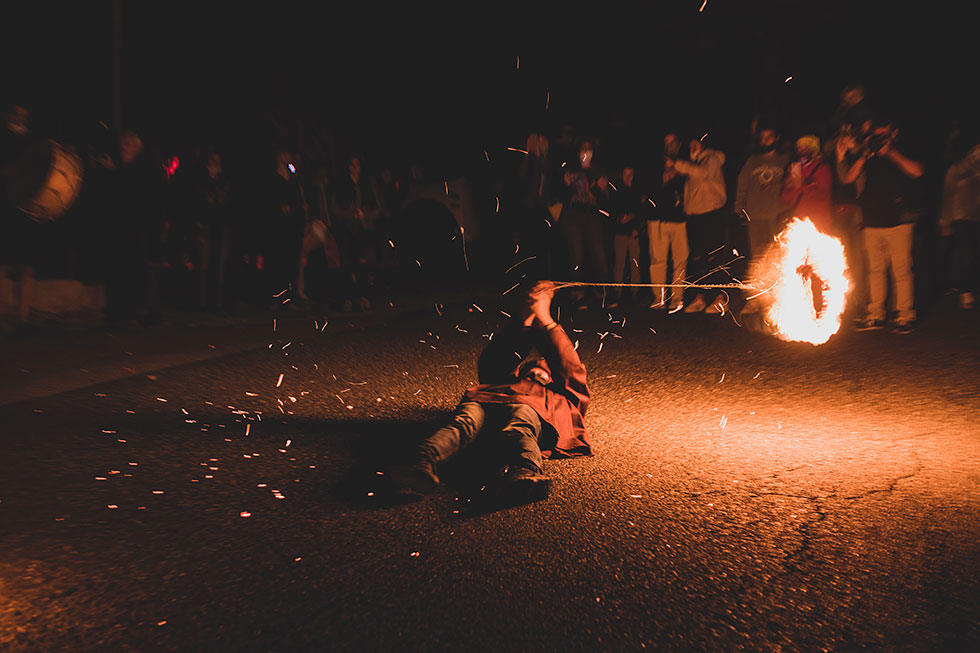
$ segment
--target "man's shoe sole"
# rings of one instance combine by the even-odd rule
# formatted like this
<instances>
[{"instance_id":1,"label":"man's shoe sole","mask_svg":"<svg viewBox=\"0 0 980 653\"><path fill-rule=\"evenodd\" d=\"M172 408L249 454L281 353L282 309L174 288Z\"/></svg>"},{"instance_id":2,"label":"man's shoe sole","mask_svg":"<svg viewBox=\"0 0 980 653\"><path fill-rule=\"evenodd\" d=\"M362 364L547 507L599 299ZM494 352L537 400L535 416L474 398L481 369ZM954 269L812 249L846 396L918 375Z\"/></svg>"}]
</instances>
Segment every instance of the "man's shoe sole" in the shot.
<instances>
[{"instance_id":1,"label":"man's shoe sole","mask_svg":"<svg viewBox=\"0 0 980 653\"><path fill-rule=\"evenodd\" d=\"M879 330L883 329L885 325L882 322L877 324L862 324L856 327L856 331L864 331Z\"/></svg>"},{"instance_id":2,"label":"man's shoe sole","mask_svg":"<svg viewBox=\"0 0 980 653\"><path fill-rule=\"evenodd\" d=\"M422 494L427 494L436 490L439 486L439 482L437 478L429 475L419 469L412 467L400 467L389 470L386 475L391 482L399 489L408 490Z\"/></svg>"},{"instance_id":3,"label":"man's shoe sole","mask_svg":"<svg viewBox=\"0 0 980 653\"><path fill-rule=\"evenodd\" d=\"M503 501L510 504L530 503L546 499L549 495L551 480L550 478L537 479L524 478L511 481L505 481L498 489L498 497Z\"/></svg>"}]
</instances>

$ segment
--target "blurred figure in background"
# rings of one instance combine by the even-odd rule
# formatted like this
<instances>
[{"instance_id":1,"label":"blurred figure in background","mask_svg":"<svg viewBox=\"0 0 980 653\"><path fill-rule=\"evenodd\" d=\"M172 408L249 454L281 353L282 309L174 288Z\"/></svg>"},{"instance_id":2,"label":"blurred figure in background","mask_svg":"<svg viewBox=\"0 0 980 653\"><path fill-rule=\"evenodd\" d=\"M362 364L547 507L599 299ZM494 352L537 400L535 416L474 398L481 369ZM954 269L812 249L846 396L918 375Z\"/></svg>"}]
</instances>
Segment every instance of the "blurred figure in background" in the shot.
<instances>
[{"instance_id":1,"label":"blurred figure in background","mask_svg":"<svg viewBox=\"0 0 980 653\"><path fill-rule=\"evenodd\" d=\"M122 133L119 146L119 164L116 169L111 193L116 197L108 217L109 273L106 285L106 317L110 326L131 326L135 323L146 324L159 321L155 280L150 270L150 257L160 253L166 235L161 213L161 172L152 162L139 135L128 129Z\"/></svg>"},{"instance_id":2,"label":"blurred figure in background","mask_svg":"<svg viewBox=\"0 0 980 653\"><path fill-rule=\"evenodd\" d=\"M756 263L764 256L779 230L787 209L782 197L785 171L789 165L789 155L778 152L779 137L774 128L764 125L759 129L756 152L750 156L739 173L734 208L737 218L747 226L751 260ZM746 313L756 312L759 307L759 302L747 301L741 312ZM746 298L757 295L753 290Z\"/></svg>"},{"instance_id":3,"label":"blurred figure in background","mask_svg":"<svg viewBox=\"0 0 980 653\"><path fill-rule=\"evenodd\" d=\"M690 248L688 271L692 283L711 284L711 273L719 266L720 254L725 248L725 230L724 209L727 199L727 191L723 173L724 153L705 146L706 134L700 138L692 138L689 143L689 159L669 159L678 172L685 177L683 206L687 217L687 229ZM706 310L719 313L725 311L719 300L714 299L718 295L717 291L697 290L688 292L692 299L685 302L685 312L698 312Z\"/></svg>"},{"instance_id":4,"label":"blurred figure in background","mask_svg":"<svg viewBox=\"0 0 980 653\"><path fill-rule=\"evenodd\" d=\"M281 292L294 289L301 254L303 233L306 222L306 207L298 179L296 159L289 151L282 150L277 153L275 174L270 177L267 200L267 211L269 216L264 247L268 286L267 291L277 298L279 304L292 297Z\"/></svg>"},{"instance_id":5,"label":"blurred figure in background","mask_svg":"<svg viewBox=\"0 0 980 653\"><path fill-rule=\"evenodd\" d=\"M621 171L620 178L611 194L609 205L613 237L614 264L612 281L617 284L627 282L635 284L640 283L639 266L639 231L643 217L643 198L635 182L635 168L631 165L625 165ZM622 301L634 301L636 293L634 288L620 288L612 287L612 299L607 306L616 307Z\"/></svg>"},{"instance_id":6,"label":"blurred figure in background","mask_svg":"<svg viewBox=\"0 0 980 653\"><path fill-rule=\"evenodd\" d=\"M685 281L689 251L686 220L683 201L685 179L673 165L680 152L680 141L676 133L668 133L664 139L664 165L649 199L650 209L647 214L649 218L647 224L650 264L650 284L667 284L668 255L673 262L670 284L681 284ZM677 311L683 306L683 291L679 288L653 287L654 299L650 306L651 309Z\"/></svg>"},{"instance_id":7,"label":"blurred figure in background","mask_svg":"<svg viewBox=\"0 0 980 653\"><path fill-rule=\"evenodd\" d=\"M371 303L368 297L371 282L370 267L377 258L373 250L375 243L375 222L379 217L382 205L378 189L369 176L363 174L361 158L357 155L348 158L347 175L335 188L331 207L344 275L344 311L350 311L355 301L361 310L371 310Z\"/></svg>"},{"instance_id":8,"label":"blurred figure in background","mask_svg":"<svg viewBox=\"0 0 980 653\"><path fill-rule=\"evenodd\" d=\"M297 296L304 301L309 299L306 292L306 271L312 255L317 251L322 249L328 271L339 270L341 265L339 248L335 237L329 207L330 190L326 167L320 164L315 170L311 184L311 198L312 202L309 206L309 219L304 230L300 262L297 279Z\"/></svg>"},{"instance_id":9,"label":"blurred figure in background","mask_svg":"<svg viewBox=\"0 0 980 653\"><path fill-rule=\"evenodd\" d=\"M231 184L223 169L221 154L213 151L207 158L203 172L200 176L197 191L196 242L197 250L198 297L199 307L206 310L221 311L225 308L226 280L228 276L229 258L232 246Z\"/></svg>"},{"instance_id":10,"label":"blurred figure in background","mask_svg":"<svg viewBox=\"0 0 980 653\"><path fill-rule=\"evenodd\" d=\"M518 176L520 183L520 217L518 223L518 242L526 254L520 257L535 256L534 261L528 264L532 269L537 270L536 276L548 276L551 271L551 254L550 249L551 227L551 215L548 210L551 200L550 175L549 140L544 134L532 133L527 138L528 155L524 158L518 169Z\"/></svg>"},{"instance_id":11,"label":"blurred figure in background","mask_svg":"<svg viewBox=\"0 0 980 653\"><path fill-rule=\"evenodd\" d=\"M763 126L759 131L757 152L749 157L739 174L734 207L737 216L747 224L751 256L758 259L769 245L778 231L780 221L787 209L781 197L783 189L784 175L790 161L789 155L781 153L777 149L779 137L774 128Z\"/></svg>"},{"instance_id":12,"label":"blurred figure in background","mask_svg":"<svg viewBox=\"0 0 980 653\"><path fill-rule=\"evenodd\" d=\"M789 217L809 218L820 232L827 234L832 232L833 224L831 195L833 174L830 166L823 158L819 138L809 133L796 140L794 160L790 164L783 183L782 200L787 208Z\"/></svg>"},{"instance_id":13,"label":"blurred figure in background","mask_svg":"<svg viewBox=\"0 0 980 653\"><path fill-rule=\"evenodd\" d=\"M8 106L4 114L4 124L0 139L0 274L12 277L17 324L15 333L27 330L33 298L35 271L43 238L42 227L18 208L39 189L47 172L47 167L41 164L41 157L31 155L44 142L35 137L30 128L30 111L24 105L15 103Z\"/></svg>"},{"instance_id":14,"label":"blurred figure in background","mask_svg":"<svg viewBox=\"0 0 980 653\"><path fill-rule=\"evenodd\" d=\"M603 216L600 212L600 200L605 195L607 179L601 173L594 163L594 151L592 141L586 140L580 144L577 165L570 164L566 167L565 182L568 189L568 201L561 214L559 227L566 244L570 279L594 282L605 282L608 275L608 268ZM578 291L572 293L578 309L588 308L585 293ZM587 266L588 272L583 271Z\"/></svg>"},{"instance_id":15,"label":"blurred figure in background","mask_svg":"<svg viewBox=\"0 0 980 653\"><path fill-rule=\"evenodd\" d=\"M945 175L942 199L942 207L939 222L941 236L952 239L952 283L958 294L959 307L963 309L975 308L976 297L980 289L980 143L975 143L965 156L951 165Z\"/></svg>"}]
</instances>

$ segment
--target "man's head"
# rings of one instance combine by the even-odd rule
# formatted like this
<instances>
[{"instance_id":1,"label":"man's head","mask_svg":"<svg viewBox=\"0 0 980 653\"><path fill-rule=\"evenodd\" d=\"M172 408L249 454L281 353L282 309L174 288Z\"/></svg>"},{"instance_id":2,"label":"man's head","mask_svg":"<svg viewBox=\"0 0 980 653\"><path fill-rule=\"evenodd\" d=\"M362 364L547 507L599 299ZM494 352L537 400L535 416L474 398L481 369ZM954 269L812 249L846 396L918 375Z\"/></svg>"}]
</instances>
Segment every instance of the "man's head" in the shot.
<instances>
[{"instance_id":1,"label":"man's head","mask_svg":"<svg viewBox=\"0 0 980 653\"><path fill-rule=\"evenodd\" d=\"M594 151L592 141L587 140L582 142L579 149L579 163L583 169L587 169L591 167Z\"/></svg>"},{"instance_id":2,"label":"man's head","mask_svg":"<svg viewBox=\"0 0 980 653\"><path fill-rule=\"evenodd\" d=\"M819 138L815 135L811 134L807 134L797 139L795 146L797 156L802 160L808 160L816 158L820 152L821 147Z\"/></svg>"},{"instance_id":3,"label":"man's head","mask_svg":"<svg viewBox=\"0 0 980 653\"><path fill-rule=\"evenodd\" d=\"M527 136L526 143L526 149L529 155L537 156L539 151L539 134L532 132Z\"/></svg>"},{"instance_id":4,"label":"man's head","mask_svg":"<svg viewBox=\"0 0 980 653\"><path fill-rule=\"evenodd\" d=\"M758 137L760 149L766 153L774 151L778 142L779 138L776 130L770 127L763 127L759 132L759 137Z\"/></svg>"},{"instance_id":5,"label":"man's head","mask_svg":"<svg viewBox=\"0 0 980 653\"><path fill-rule=\"evenodd\" d=\"M358 182L361 174L361 159L357 156L353 156L349 158L348 165L348 171L352 180Z\"/></svg>"},{"instance_id":6,"label":"man's head","mask_svg":"<svg viewBox=\"0 0 980 653\"><path fill-rule=\"evenodd\" d=\"M841 103L845 108L850 108L858 104L864 100L865 94L865 90L863 86L859 84L849 84L842 89L841 98Z\"/></svg>"},{"instance_id":7,"label":"man's head","mask_svg":"<svg viewBox=\"0 0 980 653\"><path fill-rule=\"evenodd\" d=\"M676 133L667 133L664 138L664 154L669 157L674 158L678 156L680 149L680 140Z\"/></svg>"},{"instance_id":8,"label":"man's head","mask_svg":"<svg viewBox=\"0 0 980 653\"><path fill-rule=\"evenodd\" d=\"M292 163L293 158L290 152L281 149L277 154L277 169L282 173L289 171L289 167Z\"/></svg>"},{"instance_id":9,"label":"man's head","mask_svg":"<svg viewBox=\"0 0 980 653\"><path fill-rule=\"evenodd\" d=\"M222 173L222 168L221 155L216 152L210 154L207 160L206 166L208 173L211 178L216 178Z\"/></svg>"},{"instance_id":10,"label":"man's head","mask_svg":"<svg viewBox=\"0 0 980 653\"><path fill-rule=\"evenodd\" d=\"M16 103L11 105L5 114L5 123L8 129L22 136L28 133L29 129L29 110L24 106Z\"/></svg>"},{"instance_id":11,"label":"man's head","mask_svg":"<svg viewBox=\"0 0 980 653\"><path fill-rule=\"evenodd\" d=\"M630 165L625 165L622 170L622 180L625 186L630 187L633 185L635 175L635 171L634 167Z\"/></svg>"},{"instance_id":12,"label":"man's head","mask_svg":"<svg viewBox=\"0 0 980 653\"><path fill-rule=\"evenodd\" d=\"M550 145L549 139L546 135L538 133L538 138L537 144L538 150L538 155L540 158L544 158L548 156Z\"/></svg>"},{"instance_id":13,"label":"man's head","mask_svg":"<svg viewBox=\"0 0 980 653\"><path fill-rule=\"evenodd\" d=\"M689 154L691 159L696 159L705 148L701 139L697 138L692 138L689 142Z\"/></svg>"},{"instance_id":14,"label":"man's head","mask_svg":"<svg viewBox=\"0 0 980 653\"><path fill-rule=\"evenodd\" d=\"M121 135L120 146L120 154L123 164L128 164L134 161L140 154L143 150L143 142L135 132L127 130Z\"/></svg>"},{"instance_id":15,"label":"man's head","mask_svg":"<svg viewBox=\"0 0 980 653\"><path fill-rule=\"evenodd\" d=\"M527 361L520 366L519 373L520 378L525 378L533 380L545 386L552 382L552 377L547 362L542 358L540 359Z\"/></svg>"}]
</instances>

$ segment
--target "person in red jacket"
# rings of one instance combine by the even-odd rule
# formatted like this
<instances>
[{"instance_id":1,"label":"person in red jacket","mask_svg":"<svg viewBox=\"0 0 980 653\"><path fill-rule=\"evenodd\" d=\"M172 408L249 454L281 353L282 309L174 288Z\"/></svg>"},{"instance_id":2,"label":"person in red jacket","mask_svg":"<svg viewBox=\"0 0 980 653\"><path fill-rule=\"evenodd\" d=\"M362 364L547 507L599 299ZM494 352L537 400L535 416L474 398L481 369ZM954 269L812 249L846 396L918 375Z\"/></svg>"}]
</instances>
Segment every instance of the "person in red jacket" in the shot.
<instances>
[{"instance_id":1,"label":"person in red jacket","mask_svg":"<svg viewBox=\"0 0 980 653\"><path fill-rule=\"evenodd\" d=\"M805 135L796 141L796 160L791 163L785 177L781 196L784 203L791 208L789 216L803 218L809 217L820 232L827 234L831 233L832 225L832 187L833 175L831 167L822 157L819 137L812 135Z\"/></svg>"},{"instance_id":2,"label":"person in red jacket","mask_svg":"<svg viewBox=\"0 0 980 653\"><path fill-rule=\"evenodd\" d=\"M421 443L414 464L388 470L388 477L398 489L421 493L431 492L439 486L438 468L477 438L500 436L500 441L506 448L506 466L495 489L504 499L537 500L547 497L550 479L543 474L542 463L545 458L588 456L593 452L583 419L590 401L585 368L563 328L551 316L551 304L555 290L553 282L541 281L531 289L520 318L494 337L480 356L478 363L479 384L467 389L451 420Z\"/></svg>"}]
</instances>

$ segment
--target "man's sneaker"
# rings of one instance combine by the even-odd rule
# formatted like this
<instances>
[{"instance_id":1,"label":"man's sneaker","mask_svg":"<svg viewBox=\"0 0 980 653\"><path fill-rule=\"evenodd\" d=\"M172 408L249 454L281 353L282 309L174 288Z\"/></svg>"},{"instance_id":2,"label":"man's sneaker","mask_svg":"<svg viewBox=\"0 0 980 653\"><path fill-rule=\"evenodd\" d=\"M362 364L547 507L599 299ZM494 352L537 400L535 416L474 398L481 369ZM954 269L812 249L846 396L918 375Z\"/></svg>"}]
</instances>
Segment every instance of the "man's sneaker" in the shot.
<instances>
[{"instance_id":1,"label":"man's sneaker","mask_svg":"<svg viewBox=\"0 0 980 653\"><path fill-rule=\"evenodd\" d=\"M704 311L707 305L704 299L703 295L698 295L693 301L684 308L685 313L691 313L700 312Z\"/></svg>"},{"instance_id":2,"label":"man's sneaker","mask_svg":"<svg viewBox=\"0 0 980 653\"><path fill-rule=\"evenodd\" d=\"M539 472L523 467L509 467L502 476L497 491L498 496L501 500L511 503L527 503L542 500L548 497L551 479Z\"/></svg>"},{"instance_id":3,"label":"man's sneaker","mask_svg":"<svg viewBox=\"0 0 980 653\"><path fill-rule=\"evenodd\" d=\"M898 323L893 327L893 332L899 334L907 334L912 333L915 329L915 323L910 321L911 322L904 322Z\"/></svg>"},{"instance_id":4,"label":"man's sneaker","mask_svg":"<svg viewBox=\"0 0 980 653\"><path fill-rule=\"evenodd\" d=\"M386 474L389 480L397 490L409 491L424 494L432 492L438 488L440 481L434 470L434 465L427 461L422 461L410 466L399 466L389 469Z\"/></svg>"},{"instance_id":5,"label":"man's sneaker","mask_svg":"<svg viewBox=\"0 0 980 653\"><path fill-rule=\"evenodd\" d=\"M724 315L726 311L726 305L722 299L718 298L704 311L710 314L715 314Z\"/></svg>"},{"instance_id":6,"label":"man's sneaker","mask_svg":"<svg viewBox=\"0 0 980 653\"><path fill-rule=\"evenodd\" d=\"M656 310L666 310L668 307L667 303L663 301L656 300L649 305L649 309Z\"/></svg>"},{"instance_id":7,"label":"man's sneaker","mask_svg":"<svg viewBox=\"0 0 980 653\"><path fill-rule=\"evenodd\" d=\"M885 328L885 322L881 320L869 318L857 321L855 326L856 330L860 331L879 330Z\"/></svg>"}]
</instances>

